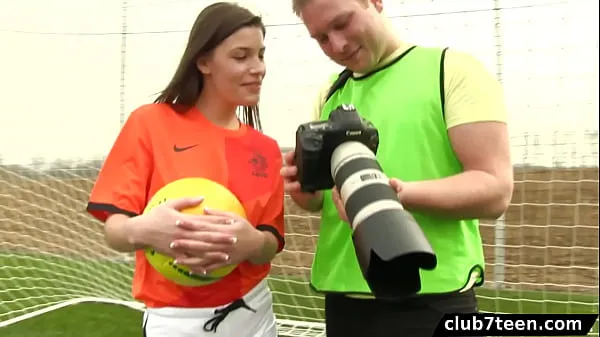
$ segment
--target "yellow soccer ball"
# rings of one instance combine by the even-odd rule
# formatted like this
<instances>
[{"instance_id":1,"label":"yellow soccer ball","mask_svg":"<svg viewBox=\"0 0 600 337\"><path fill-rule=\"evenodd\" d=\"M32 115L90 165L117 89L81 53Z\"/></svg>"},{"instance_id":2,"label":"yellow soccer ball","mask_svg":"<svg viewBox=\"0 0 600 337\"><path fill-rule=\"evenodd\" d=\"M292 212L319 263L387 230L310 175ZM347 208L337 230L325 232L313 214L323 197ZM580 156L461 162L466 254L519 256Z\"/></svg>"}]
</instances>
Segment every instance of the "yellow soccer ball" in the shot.
<instances>
[{"instance_id":1,"label":"yellow soccer ball","mask_svg":"<svg viewBox=\"0 0 600 337\"><path fill-rule=\"evenodd\" d=\"M211 180L203 178L197 178L185 178L174 181L166 185L156 192L149 202L143 212L145 213L149 212L155 207L169 200L187 197L194 197L203 196L204 199L200 205L183 210L182 213L193 214L204 214L204 208L206 207L217 210L232 212L246 218L246 213L241 203L234 194L222 185ZM174 258L167 256L149 248L145 250L145 256L154 269L166 278L177 284L184 286L203 286L216 282L231 273L238 265L229 265L213 271L205 275L200 275L191 273L188 268L173 264Z\"/></svg>"}]
</instances>

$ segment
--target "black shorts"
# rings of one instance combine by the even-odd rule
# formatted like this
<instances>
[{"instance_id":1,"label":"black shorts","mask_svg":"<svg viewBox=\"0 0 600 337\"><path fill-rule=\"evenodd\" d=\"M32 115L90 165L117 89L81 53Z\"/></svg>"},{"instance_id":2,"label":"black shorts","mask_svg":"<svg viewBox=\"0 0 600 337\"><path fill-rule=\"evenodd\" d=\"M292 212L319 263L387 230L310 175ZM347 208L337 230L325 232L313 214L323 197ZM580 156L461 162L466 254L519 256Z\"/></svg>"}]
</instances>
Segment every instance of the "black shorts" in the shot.
<instances>
[{"instance_id":1,"label":"black shorts","mask_svg":"<svg viewBox=\"0 0 600 337\"><path fill-rule=\"evenodd\" d=\"M327 337L399 337L403 336L418 337L431 337L443 315L447 313L477 313L477 301L473 289L466 292L438 295L430 295L408 300L395 302L370 299L351 298L342 294L325 294L325 318L327 333Z\"/></svg>"}]
</instances>

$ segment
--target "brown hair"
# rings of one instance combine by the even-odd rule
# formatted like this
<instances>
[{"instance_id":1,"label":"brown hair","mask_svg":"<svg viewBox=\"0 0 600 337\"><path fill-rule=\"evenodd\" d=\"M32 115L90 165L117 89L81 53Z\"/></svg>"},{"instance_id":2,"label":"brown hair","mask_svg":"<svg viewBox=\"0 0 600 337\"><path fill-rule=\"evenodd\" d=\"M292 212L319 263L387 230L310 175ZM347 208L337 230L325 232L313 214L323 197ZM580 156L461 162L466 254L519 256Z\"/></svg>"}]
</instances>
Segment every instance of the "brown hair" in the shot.
<instances>
[{"instance_id":1,"label":"brown hair","mask_svg":"<svg viewBox=\"0 0 600 337\"><path fill-rule=\"evenodd\" d=\"M254 14L247 9L233 3L223 2L217 2L203 9L198 16L190 32L187 44L178 66L172 78L166 88L162 90L154 102L159 103L168 103L174 105L190 106L194 105L202 90L204 81L201 73L196 66L196 61L199 57L212 51L223 41L238 30L245 27L259 27L265 36L265 27L260 17ZM241 110L241 121L261 131L259 111L258 106L243 106ZM185 110L174 109L182 114Z\"/></svg>"}]
</instances>

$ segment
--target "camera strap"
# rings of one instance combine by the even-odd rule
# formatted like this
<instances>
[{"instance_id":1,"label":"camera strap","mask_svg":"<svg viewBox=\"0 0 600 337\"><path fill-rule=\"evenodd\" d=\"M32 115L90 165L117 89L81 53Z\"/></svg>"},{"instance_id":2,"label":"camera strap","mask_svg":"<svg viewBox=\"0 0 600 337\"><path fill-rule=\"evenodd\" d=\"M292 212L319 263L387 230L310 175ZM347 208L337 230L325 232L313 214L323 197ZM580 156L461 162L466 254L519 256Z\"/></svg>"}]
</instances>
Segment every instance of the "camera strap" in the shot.
<instances>
[{"instance_id":1,"label":"camera strap","mask_svg":"<svg viewBox=\"0 0 600 337\"><path fill-rule=\"evenodd\" d=\"M347 81L352 75L352 71L349 69L344 69L338 76L338 77L335 82L331 86L327 95L324 102L327 102L332 95L339 89L343 87Z\"/></svg>"},{"instance_id":2,"label":"camera strap","mask_svg":"<svg viewBox=\"0 0 600 337\"><path fill-rule=\"evenodd\" d=\"M323 103L327 102L332 95L339 89L343 87L347 81L352 75L353 72L349 69L345 69L339 73L338 77L334 83L331 86L325 99ZM440 93L442 114L445 120L445 94L444 71L444 62L446 54L448 47L442 49L441 54L440 65ZM410 52L414 47L409 49Z\"/></svg>"}]
</instances>

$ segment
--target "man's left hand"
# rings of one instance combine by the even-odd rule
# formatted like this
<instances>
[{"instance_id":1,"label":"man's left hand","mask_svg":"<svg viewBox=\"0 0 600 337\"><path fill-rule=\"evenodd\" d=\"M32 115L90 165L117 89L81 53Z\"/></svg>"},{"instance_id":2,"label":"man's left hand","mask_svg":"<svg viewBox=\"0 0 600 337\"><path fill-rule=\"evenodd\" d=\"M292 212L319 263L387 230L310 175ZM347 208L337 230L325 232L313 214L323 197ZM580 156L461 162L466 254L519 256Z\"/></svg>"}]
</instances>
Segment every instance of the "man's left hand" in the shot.
<instances>
[{"instance_id":1,"label":"man's left hand","mask_svg":"<svg viewBox=\"0 0 600 337\"><path fill-rule=\"evenodd\" d=\"M341 220L347 223L349 223L349 222L345 209L344 204L342 200L338 190L335 186L332 191L332 198L335 206L338 212L338 214Z\"/></svg>"},{"instance_id":2,"label":"man's left hand","mask_svg":"<svg viewBox=\"0 0 600 337\"><path fill-rule=\"evenodd\" d=\"M337 210L340 218L343 222L349 223L349 219L348 219L342 199L337 187L334 187L332 191L332 199ZM403 182L396 178L391 178L389 182L391 187L394 189L399 199L404 186Z\"/></svg>"},{"instance_id":3,"label":"man's left hand","mask_svg":"<svg viewBox=\"0 0 600 337\"><path fill-rule=\"evenodd\" d=\"M395 191L398 196L398 197L401 201L401 194L403 190L404 186L404 182L403 182L396 178L391 178L390 180L390 184Z\"/></svg>"}]
</instances>

